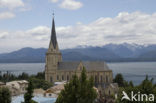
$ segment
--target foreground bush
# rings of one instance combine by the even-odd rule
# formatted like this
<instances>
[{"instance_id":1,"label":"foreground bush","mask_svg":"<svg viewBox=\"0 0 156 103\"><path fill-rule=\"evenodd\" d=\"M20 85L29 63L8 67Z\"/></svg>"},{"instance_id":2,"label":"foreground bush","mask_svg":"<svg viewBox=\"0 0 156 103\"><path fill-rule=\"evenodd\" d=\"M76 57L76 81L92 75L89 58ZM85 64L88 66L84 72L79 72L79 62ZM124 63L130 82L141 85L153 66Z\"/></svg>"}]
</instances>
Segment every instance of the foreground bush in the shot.
<instances>
[{"instance_id":1,"label":"foreground bush","mask_svg":"<svg viewBox=\"0 0 156 103\"><path fill-rule=\"evenodd\" d=\"M87 81L86 71L87 70L83 69L81 75L81 77L79 78L75 75L71 81L64 86L65 87L64 90L62 90L57 99L55 103L93 103L95 100L97 96L97 94L94 88L93 89L94 83L93 78L91 78L88 80Z\"/></svg>"},{"instance_id":2,"label":"foreground bush","mask_svg":"<svg viewBox=\"0 0 156 103\"><path fill-rule=\"evenodd\" d=\"M4 87L0 87L0 103L11 103L11 94L8 88Z\"/></svg>"},{"instance_id":3,"label":"foreground bush","mask_svg":"<svg viewBox=\"0 0 156 103\"><path fill-rule=\"evenodd\" d=\"M22 103L37 103L37 102L32 100L33 96L33 92L34 88L32 82L33 81L29 81L28 88L27 86L27 91L24 95L24 102Z\"/></svg>"},{"instance_id":4,"label":"foreground bush","mask_svg":"<svg viewBox=\"0 0 156 103\"><path fill-rule=\"evenodd\" d=\"M118 100L117 98L116 103L155 103L156 99L156 95L155 97L156 91L156 86L153 82L153 79L149 79L147 75L146 77L141 83L141 84L134 86L131 82L125 87L120 87L120 90L118 94ZM123 98L123 92L122 94L123 90L126 94L127 93L128 96L131 97L131 93L133 90L133 93L137 95L136 98L137 100L141 100L140 102L136 101L132 101L126 100L121 101L122 96ZM148 98L149 96L150 98L150 94L154 94L154 102L149 101ZM145 95L142 102L141 95L141 94L145 94L147 95L147 99ZM141 99L138 99L139 98Z\"/></svg>"},{"instance_id":5,"label":"foreground bush","mask_svg":"<svg viewBox=\"0 0 156 103\"><path fill-rule=\"evenodd\" d=\"M31 78L30 77L29 81L32 81L34 88L34 89L39 88L41 88L45 90L51 87L52 87L52 83L49 83L49 82L42 79L34 78L35 77Z\"/></svg>"}]
</instances>

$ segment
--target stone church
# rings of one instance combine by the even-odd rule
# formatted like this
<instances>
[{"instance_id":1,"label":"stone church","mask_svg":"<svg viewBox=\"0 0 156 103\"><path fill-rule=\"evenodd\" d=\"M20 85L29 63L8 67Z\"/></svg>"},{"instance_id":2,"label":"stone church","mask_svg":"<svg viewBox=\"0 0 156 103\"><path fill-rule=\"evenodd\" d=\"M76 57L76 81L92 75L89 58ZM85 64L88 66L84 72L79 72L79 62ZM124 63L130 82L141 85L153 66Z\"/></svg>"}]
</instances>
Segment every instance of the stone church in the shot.
<instances>
[{"instance_id":1,"label":"stone church","mask_svg":"<svg viewBox=\"0 0 156 103\"><path fill-rule=\"evenodd\" d=\"M106 63L103 61L94 61L96 62L90 61L69 61L71 62L64 61L62 60L62 56L60 51L59 48L56 35L55 26L54 17L52 21L52 26L50 42L48 50L46 54L45 74L45 79L50 82L54 83L55 82L68 81L72 78L75 73L78 75L76 76L80 76L81 72L84 66L86 68L87 72L87 76L89 77L93 76L96 85L103 84L108 84L112 83L113 79L113 75L112 70L110 70Z\"/></svg>"}]
</instances>

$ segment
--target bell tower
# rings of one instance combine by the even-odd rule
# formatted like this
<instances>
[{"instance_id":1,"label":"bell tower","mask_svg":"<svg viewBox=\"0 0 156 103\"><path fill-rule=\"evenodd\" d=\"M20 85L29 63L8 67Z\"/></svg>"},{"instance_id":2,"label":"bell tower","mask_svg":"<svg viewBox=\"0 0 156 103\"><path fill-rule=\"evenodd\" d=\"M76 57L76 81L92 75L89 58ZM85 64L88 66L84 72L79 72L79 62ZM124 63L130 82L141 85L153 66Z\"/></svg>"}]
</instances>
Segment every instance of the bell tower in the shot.
<instances>
[{"instance_id":1,"label":"bell tower","mask_svg":"<svg viewBox=\"0 0 156 103\"><path fill-rule=\"evenodd\" d=\"M59 50L57 39L56 35L55 26L54 16L53 14L52 25L51 34L49 46L48 50L46 54L46 58L45 71L45 80L51 82L55 82L56 80L56 72L58 67L58 63L62 61L62 56L60 51Z\"/></svg>"}]
</instances>

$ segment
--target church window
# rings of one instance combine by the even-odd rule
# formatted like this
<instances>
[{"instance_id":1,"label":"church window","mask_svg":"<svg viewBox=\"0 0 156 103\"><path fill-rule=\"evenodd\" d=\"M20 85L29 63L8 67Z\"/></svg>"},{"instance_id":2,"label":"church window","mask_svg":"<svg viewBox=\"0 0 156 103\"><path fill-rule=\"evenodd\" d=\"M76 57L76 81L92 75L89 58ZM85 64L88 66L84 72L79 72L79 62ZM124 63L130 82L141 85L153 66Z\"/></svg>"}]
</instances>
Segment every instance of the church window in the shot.
<instances>
[{"instance_id":1,"label":"church window","mask_svg":"<svg viewBox=\"0 0 156 103\"><path fill-rule=\"evenodd\" d=\"M109 91L109 96L111 93L109 89Z\"/></svg>"},{"instance_id":2,"label":"church window","mask_svg":"<svg viewBox=\"0 0 156 103\"><path fill-rule=\"evenodd\" d=\"M108 76L106 76L106 83L108 83Z\"/></svg>"},{"instance_id":3,"label":"church window","mask_svg":"<svg viewBox=\"0 0 156 103\"><path fill-rule=\"evenodd\" d=\"M50 77L50 82L53 82L53 77Z\"/></svg>"},{"instance_id":4,"label":"church window","mask_svg":"<svg viewBox=\"0 0 156 103\"><path fill-rule=\"evenodd\" d=\"M81 65L80 70L83 70L83 66L82 67Z\"/></svg>"},{"instance_id":5,"label":"church window","mask_svg":"<svg viewBox=\"0 0 156 103\"><path fill-rule=\"evenodd\" d=\"M55 65L55 57L53 57L53 62Z\"/></svg>"},{"instance_id":6,"label":"church window","mask_svg":"<svg viewBox=\"0 0 156 103\"><path fill-rule=\"evenodd\" d=\"M95 81L97 84L97 76L95 76Z\"/></svg>"},{"instance_id":7,"label":"church window","mask_svg":"<svg viewBox=\"0 0 156 103\"><path fill-rule=\"evenodd\" d=\"M101 74L101 78L100 76L101 84L103 82L103 78Z\"/></svg>"},{"instance_id":8,"label":"church window","mask_svg":"<svg viewBox=\"0 0 156 103\"><path fill-rule=\"evenodd\" d=\"M59 80L59 75L57 75L57 80Z\"/></svg>"},{"instance_id":9,"label":"church window","mask_svg":"<svg viewBox=\"0 0 156 103\"><path fill-rule=\"evenodd\" d=\"M64 75L62 75L62 80L64 80Z\"/></svg>"},{"instance_id":10,"label":"church window","mask_svg":"<svg viewBox=\"0 0 156 103\"><path fill-rule=\"evenodd\" d=\"M67 75L67 82L69 79L69 75Z\"/></svg>"}]
</instances>

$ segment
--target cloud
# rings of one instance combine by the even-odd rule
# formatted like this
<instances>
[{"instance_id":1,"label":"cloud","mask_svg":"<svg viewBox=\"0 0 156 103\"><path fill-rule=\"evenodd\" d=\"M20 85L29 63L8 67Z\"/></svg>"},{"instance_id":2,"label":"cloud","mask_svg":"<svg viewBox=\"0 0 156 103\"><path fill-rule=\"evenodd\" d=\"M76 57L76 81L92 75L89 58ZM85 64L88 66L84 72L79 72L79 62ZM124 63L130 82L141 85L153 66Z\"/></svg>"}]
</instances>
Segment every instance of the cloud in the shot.
<instances>
[{"instance_id":1,"label":"cloud","mask_svg":"<svg viewBox=\"0 0 156 103\"><path fill-rule=\"evenodd\" d=\"M0 31L0 53L5 52L7 52L19 49L25 47L32 47L36 48L41 47L48 47L50 35L50 28L45 26L40 26L27 30L23 31L21 30L12 32L10 31ZM4 45L5 43L5 47Z\"/></svg>"},{"instance_id":2,"label":"cloud","mask_svg":"<svg viewBox=\"0 0 156 103\"><path fill-rule=\"evenodd\" d=\"M50 35L49 36L50 32L50 28L49 28L45 26L39 26L32 29L28 30L23 34L30 35L31 38L31 36L34 37L34 39L39 40L47 40Z\"/></svg>"},{"instance_id":3,"label":"cloud","mask_svg":"<svg viewBox=\"0 0 156 103\"><path fill-rule=\"evenodd\" d=\"M58 0L49 0L54 3L58 2Z\"/></svg>"},{"instance_id":4,"label":"cloud","mask_svg":"<svg viewBox=\"0 0 156 103\"><path fill-rule=\"evenodd\" d=\"M58 6L61 8L69 10L76 10L82 7L83 6L82 2L77 1L73 0L61 0L61 4L60 1ZM53 3L56 3L60 0L49 0Z\"/></svg>"},{"instance_id":5,"label":"cloud","mask_svg":"<svg viewBox=\"0 0 156 103\"><path fill-rule=\"evenodd\" d=\"M0 32L0 39L4 39L8 34L8 32Z\"/></svg>"},{"instance_id":6,"label":"cloud","mask_svg":"<svg viewBox=\"0 0 156 103\"><path fill-rule=\"evenodd\" d=\"M82 45L91 46L102 46L109 43L113 43L117 44L127 42L127 43L148 44L156 44L156 17L156 13L150 14L139 12L127 13L129 12L122 12L117 15L117 16L113 18L107 17L102 17L92 22L87 24L83 24L82 22L73 26L61 26L56 28L57 38L58 36L59 47L62 49L67 48L71 48ZM10 50L25 47L34 47L36 48L41 47L45 47L47 48L49 44L51 27L43 26L39 26L28 30L22 31L16 31L14 32L2 31L8 33L4 38L1 32L0 36L1 34L0 46L4 51L5 49L6 48L14 48ZM4 47L2 44L5 44L5 48Z\"/></svg>"},{"instance_id":7,"label":"cloud","mask_svg":"<svg viewBox=\"0 0 156 103\"><path fill-rule=\"evenodd\" d=\"M13 9L19 7L24 7L24 4L22 0L0 0L0 7L2 8L6 8Z\"/></svg>"},{"instance_id":8,"label":"cloud","mask_svg":"<svg viewBox=\"0 0 156 103\"><path fill-rule=\"evenodd\" d=\"M15 16L15 14L10 12L4 12L0 13L0 20L5 19L14 18Z\"/></svg>"},{"instance_id":9,"label":"cloud","mask_svg":"<svg viewBox=\"0 0 156 103\"><path fill-rule=\"evenodd\" d=\"M59 7L70 10L75 10L80 8L84 5L82 3L74 0L63 0L63 1L59 6Z\"/></svg>"},{"instance_id":10,"label":"cloud","mask_svg":"<svg viewBox=\"0 0 156 103\"><path fill-rule=\"evenodd\" d=\"M156 13L151 14L147 14L140 12L135 12L131 13L125 12L120 12L116 17L112 18L107 17L107 18L102 17L86 25L85 24L81 24L74 26L62 27L58 27L57 32L57 34L62 45L67 48L74 47L79 45L98 46L102 46L108 43L121 43L126 42L130 43L149 44L155 44L156 42L156 17ZM74 42L77 41L79 42Z\"/></svg>"},{"instance_id":11,"label":"cloud","mask_svg":"<svg viewBox=\"0 0 156 103\"><path fill-rule=\"evenodd\" d=\"M25 3L21 0L0 0L0 8L2 8L2 10L0 12L0 20L5 19L14 18L15 17L17 12L22 12L26 11L31 10L31 8L28 3L25 2Z\"/></svg>"}]
</instances>

